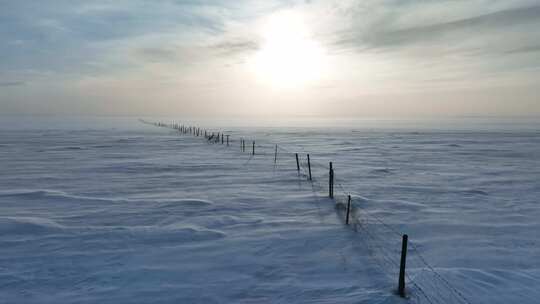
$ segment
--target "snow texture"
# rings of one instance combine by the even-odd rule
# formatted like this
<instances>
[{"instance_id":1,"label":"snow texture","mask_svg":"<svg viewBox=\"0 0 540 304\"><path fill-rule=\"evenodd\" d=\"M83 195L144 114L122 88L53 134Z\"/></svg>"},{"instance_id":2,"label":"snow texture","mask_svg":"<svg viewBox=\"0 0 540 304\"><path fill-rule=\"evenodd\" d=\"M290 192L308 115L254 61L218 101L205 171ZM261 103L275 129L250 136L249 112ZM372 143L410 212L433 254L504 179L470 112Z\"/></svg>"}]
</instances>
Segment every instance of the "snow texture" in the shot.
<instances>
[{"instance_id":1,"label":"snow texture","mask_svg":"<svg viewBox=\"0 0 540 304\"><path fill-rule=\"evenodd\" d=\"M230 147L173 130L143 124L133 119L24 119L3 121L0 138L0 303L479 303L538 303L540 298L540 133L537 125L505 125L498 129L489 124L463 126L459 121L444 126L378 121L325 125L259 126L255 123L194 121L212 131L231 135ZM407 300L395 295L402 233L408 233L410 241L407 265ZM328 161L333 161L336 179L335 201L327 197ZM351 194L354 207L351 226L343 224L347 195ZM307 181L306 153L310 153L314 181ZM303 170L298 175L293 153L299 152ZM239 138L246 138L246 152L241 152ZM252 139L256 140L256 156L250 156ZM275 143L279 147L276 165L274 161Z\"/></svg>"}]
</instances>

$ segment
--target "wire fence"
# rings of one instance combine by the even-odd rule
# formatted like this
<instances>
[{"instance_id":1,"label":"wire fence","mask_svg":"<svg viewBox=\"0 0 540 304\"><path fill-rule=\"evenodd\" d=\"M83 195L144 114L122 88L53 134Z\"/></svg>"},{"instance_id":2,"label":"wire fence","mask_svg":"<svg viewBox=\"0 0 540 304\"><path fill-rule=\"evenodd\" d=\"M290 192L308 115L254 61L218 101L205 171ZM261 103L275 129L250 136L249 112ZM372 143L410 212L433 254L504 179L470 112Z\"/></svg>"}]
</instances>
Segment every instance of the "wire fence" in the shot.
<instances>
[{"instance_id":1,"label":"wire fence","mask_svg":"<svg viewBox=\"0 0 540 304\"><path fill-rule=\"evenodd\" d=\"M336 211L346 225L356 232L355 237L361 241L363 250L367 249L373 262L388 279L389 287L411 302L416 303L449 303L470 304L469 299L436 269L422 254L422 246L412 241L408 241L406 264L406 269L403 273L404 290L399 290L398 283L401 268L405 269L405 264L402 257L403 233L396 225L389 223L382 217L362 206L367 199L349 190L342 179L329 164L322 163L305 153L300 154L282 145L268 142L258 142L241 138L232 138L231 134L226 134L220 131L210 131L194 126L187 126L172 122L168 123L139 120L143 123L175 130L181 134L187 134L202 138L209 143L220 144L236 149L244 154L249 153L249 158L242 164L247 166L255 156L260 157L265 157L272 161L274 173L283 171L289 173L294 173L306 179L311 185L314 192L318 194L328 193L329 198L334 202ZM304 149L295 146L296 151Z\"/></svg>"}]
</instances>

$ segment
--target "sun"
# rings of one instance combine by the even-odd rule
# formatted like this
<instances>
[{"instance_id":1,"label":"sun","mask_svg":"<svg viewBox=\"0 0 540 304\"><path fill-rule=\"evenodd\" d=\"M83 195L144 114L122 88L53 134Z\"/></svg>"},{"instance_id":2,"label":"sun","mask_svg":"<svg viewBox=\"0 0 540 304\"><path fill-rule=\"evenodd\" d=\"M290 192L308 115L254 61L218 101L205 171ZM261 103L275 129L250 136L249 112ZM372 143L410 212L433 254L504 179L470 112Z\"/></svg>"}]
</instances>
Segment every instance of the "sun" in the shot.
<instances>
[{"instance_id":1,"label":"sun","mask_svg":"<svg viewBox=\"0 0 540 304\"><path fill-rule=\"evenodd\" d=\"M259 81L277 88L296 88L303 87L318 80L322 76L325 58L323 48L313 37L300 14L292 12L281 12L268 17L263 23L261 30L262 43L260 49L254 56L251 61L251 65Z\"/></svg>"}]
</instances>

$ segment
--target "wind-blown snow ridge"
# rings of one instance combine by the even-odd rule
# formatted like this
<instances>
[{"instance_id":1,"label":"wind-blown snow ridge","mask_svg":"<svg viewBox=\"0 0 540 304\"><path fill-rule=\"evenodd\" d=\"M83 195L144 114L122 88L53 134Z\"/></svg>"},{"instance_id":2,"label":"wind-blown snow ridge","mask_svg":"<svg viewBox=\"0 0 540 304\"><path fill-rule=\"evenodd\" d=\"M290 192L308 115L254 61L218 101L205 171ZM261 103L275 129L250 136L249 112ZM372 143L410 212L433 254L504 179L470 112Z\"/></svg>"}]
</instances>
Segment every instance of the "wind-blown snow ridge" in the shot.
<instances>
[{"instance_id":1,"label":"wind-blown snow ridge","mask_svg":"<svg viewBox=\"0 0 540 304\"><path fill-rule=\"evenodd\" d=\"M37 217L0 217L0 232L11 235L27 235L46 234L61 231L64 227L50 219Z\"/></svg>"},{"instance_id":2,"label":"wind-blown snow ridge","mask_svg":"<svg viewBox=\"0 0 540 304\"><path fill-rule=\"evenodd\" d=\"M209 206L213 204L211 201L198 199L136 199L114 198L92 197L86 196L72 195L65 192L56 190L34 189L22 189L18 190L14 190L0 191L0 197L24 197L30 199L41 199L45 197L50 198L83 201L97 201L113 203L144 203L155 204L157 208L167 208L177 206L190 206L194 207L199 206Z\"/></svg>"}]
</instances>

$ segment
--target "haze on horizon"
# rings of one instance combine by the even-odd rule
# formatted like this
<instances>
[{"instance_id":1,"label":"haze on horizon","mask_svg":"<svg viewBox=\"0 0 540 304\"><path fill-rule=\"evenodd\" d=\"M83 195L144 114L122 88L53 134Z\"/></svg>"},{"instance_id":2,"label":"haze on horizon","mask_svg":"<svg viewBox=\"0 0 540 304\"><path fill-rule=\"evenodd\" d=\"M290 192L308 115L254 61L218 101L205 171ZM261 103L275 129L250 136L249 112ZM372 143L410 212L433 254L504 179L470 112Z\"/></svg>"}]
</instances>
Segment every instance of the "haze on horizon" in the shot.
<instances>
[{"instance_id":1,"label":"haze on horizon","mask_svg":"<svg viewBox=\"0 0 540 304\"><path fill-rule=\"evenodd\" d=\"M4 115L49 114L70 115L193 115L202 116L247 115L272 117L293 115L342 116L523 116L540 115L540 0L505 0L429 1L413 0L367 1L292 1L280 0L258 1L191 0L181 1L47 1L0 1L0 113Z\"/></svg>"}]
</instances>

